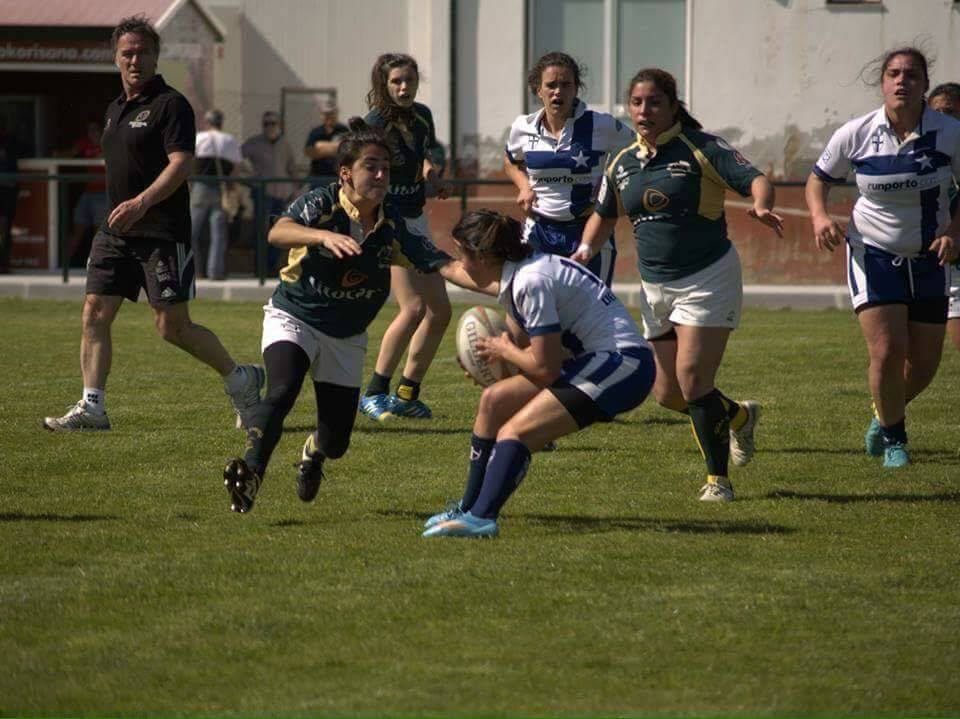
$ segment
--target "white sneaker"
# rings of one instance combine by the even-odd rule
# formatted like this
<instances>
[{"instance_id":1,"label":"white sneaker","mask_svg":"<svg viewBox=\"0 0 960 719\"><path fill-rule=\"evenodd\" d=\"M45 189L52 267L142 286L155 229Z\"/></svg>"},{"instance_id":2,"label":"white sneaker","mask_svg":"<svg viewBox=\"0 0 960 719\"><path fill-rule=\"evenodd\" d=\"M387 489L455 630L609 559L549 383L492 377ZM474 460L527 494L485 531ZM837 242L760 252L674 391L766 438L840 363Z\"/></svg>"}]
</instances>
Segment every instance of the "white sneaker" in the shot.
<instances>
[{"instance_id":1,"label":"white sneaker","mask_svg":"<svg viewBox=\"0 0 960 719\"><path fill-rule=\"evenodd\" d=\"M110 423L106 413L95 413L88 411L85 401L79 400L63 417L45 417L43 424L45 429L52 431L107 431L111 429Z\"/></svg>"},{"instance_id":2,"label":"white sneaker","mask_svg":"<svg viewBox=\"0 0 960 719\"><path fill-rule=\"evenodd\" d=\"M758 402L747 400L739 403L747 413L746 421L739 431L730 430L729 455L731 460L735 466L745 466L750 462L756 450L754 440L754 432L760 417L761 408Z\"/></svg>"},{"instance_id":3,"label":"white sneaker","mask_svg":"<svg viewBox=\"0 0 960 719\"><path fill-rule=\"evenodd\" d=\"M730 502L734 501L734 492L732 486L725 480L719 479L715 482L708 482L701 487L698 499L703 502Z\"/></svg>"},{"instance_id":4,"label":"white sneaker","mask_svg":"<svg viewBox=\"0 0 960 719\"><path fill-rule=\"evenodd\" d=\"M229 389L225 387L225 392L229 397L236 413L236 428L241 429L247 429L253 412L260 402L261 398L260 393L265 383L265 373L262 368L254 365L244 365L239 367L245 376L245 382L238 391L232 393Z\"/></svg>"}]
</instances>

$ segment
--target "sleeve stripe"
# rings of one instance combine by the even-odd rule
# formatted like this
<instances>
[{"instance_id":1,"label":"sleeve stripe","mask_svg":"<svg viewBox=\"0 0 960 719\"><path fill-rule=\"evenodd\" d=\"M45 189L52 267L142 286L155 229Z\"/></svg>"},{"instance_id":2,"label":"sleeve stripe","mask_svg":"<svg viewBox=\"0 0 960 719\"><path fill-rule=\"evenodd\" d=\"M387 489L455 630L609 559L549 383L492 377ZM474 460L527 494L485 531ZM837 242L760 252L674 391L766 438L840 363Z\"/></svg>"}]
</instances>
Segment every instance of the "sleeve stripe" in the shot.
<instances>
[{"instance_id":1,"label":"sleeve stripe","mask_svg":"<svg viewBox=\"0 0 960 719\"><path fill-rule=\"evenodd\" d=\"M545 326L527 329L527 334L532 337L535 336L540 336L560 332L562 329L560 324L553 324Z\"/></svg>"},{"instance_id":2,"label":"sleeve stripe","mask_svg":"<svg viewBox=\"0 0 960 719\"><path fill-rule=\"evenodd\" d=\"M841 184L845 182L845 179L841 178L839 179L832 176L827 173L815 164L812 170L814 174L824 181L831 184Z\"/></svg>"},{"instance_id":3,"label":"sleeve stripe","mask_svg":"<svg viewBox=\"0 0 960 719\"><path fill-rule=\"evenodd\" d=\"M508 146L505 146L505 153L507 158L509 162L514 165L518 165L522 164L522 160L515 159L514 155L510 151Z\"/></svg>"}]
</instances>

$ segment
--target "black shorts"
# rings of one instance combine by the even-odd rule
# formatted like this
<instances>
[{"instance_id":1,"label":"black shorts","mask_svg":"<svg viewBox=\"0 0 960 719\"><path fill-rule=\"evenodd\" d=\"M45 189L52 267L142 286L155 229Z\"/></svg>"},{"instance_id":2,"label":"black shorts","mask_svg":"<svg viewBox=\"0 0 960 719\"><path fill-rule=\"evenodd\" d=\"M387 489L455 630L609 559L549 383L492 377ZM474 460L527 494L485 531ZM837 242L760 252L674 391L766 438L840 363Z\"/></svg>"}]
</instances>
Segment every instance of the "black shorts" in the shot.
<instances>
[{"instance_id":1,"label":"black shorts","mask_svg":"<svg viewBox=\"0 0 960 719\"><path fill-rule=\"evenodd\" d=\"M166 240L146 238L121 238L98 231L94 237L87 265L86 294L121 296L132 301L137 301L141 288L145 290L149 304L153 306L168 306L185 302L195 297L195 274L193 254L189 245Z\"/></svg>"}]
</instances>

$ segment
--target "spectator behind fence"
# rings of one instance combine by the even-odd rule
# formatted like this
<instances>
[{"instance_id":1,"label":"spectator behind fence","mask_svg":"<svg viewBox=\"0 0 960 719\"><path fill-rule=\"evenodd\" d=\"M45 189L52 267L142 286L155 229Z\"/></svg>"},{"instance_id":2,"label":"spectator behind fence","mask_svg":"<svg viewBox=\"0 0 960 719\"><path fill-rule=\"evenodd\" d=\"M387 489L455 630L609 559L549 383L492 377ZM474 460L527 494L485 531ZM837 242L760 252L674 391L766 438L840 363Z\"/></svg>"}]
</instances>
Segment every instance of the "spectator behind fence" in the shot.
<instances>
[{"instance_id":1,"label":"spectator behind fence","mask_svg":"<svg viewBox=\"0 0 960 719\"><path fill-rule=\"evenodd\" d=\"M327 178L326 182L337 175L336 157L340 141L349 129L338 122L339 113L335 104L331 101L320 107L321 124L311 130L307 138L303 153L311 160L309 176ZM314 182L310 183L312 188L326 184Z\"/></svg>"},{"instance_id":2,"label":"spectator behind fence","mask_svg":"<svg viewBox=\"0 0 960 719\"><path fill-rule=\"evenodd\" d=\"M191 189L192 246L196 256L199 275L208 277L214 280L224 280L226 276L226 256L228 241L228 219L224 207L224 198L229 189L224 181L194 183ZM207 112L203 118L209 128L196 134L196 150L195 174L202 176L225 176L233 174L235 167L243 161L237 139L232 135L222 131L224 116L222 111L214 109ZM204 231L209 222L209 244L205 240Z\"/></svg>"},{"instance_id":3,"label":"spectator behind fence","mask_svg":"<svg viewBox=\"0 0 960 719\"><path fill-rule=\"evenodd\" d=\"M0 274L7 274L10 270L10 258L12 243L12 232L13 220L16 208L19 189L15 181L11 180L0 180ZM17 173L17 152L15 136L12 132L8 132L4 126L0 125L0 173Z\"/></svg>"},{"instance_id":4,"label":"spectator behind fence","mask_svg":"<svg viewBox=\"0 0 960 719\"><path fill-rule=\"evenodd\" d=\"M73 224L70 241L70 256L69 261L71 266L85 266L94 230L102 224L106 214L107 202L104 167L91 167L85 171L95 177L86 183L73 211ZM93 159L102 158L101 137L103 130L102 122L96 118L92 118L85 124L85 133L76 140L71 151L72 158Z\"/></svg>"},{"instance_id":5,"label":"spectator behind fence","mask_svg":"<svg viewBox=\"0 0 960 719\"><path fill-rule=\"evenodd\" d=\"M243 156L250 164L256 177L296 177L296 164L293 151L283 132L279 114L273 111L266 111L262 118L262 132L247 139L242 145L241 152ZM276 220L296 194L297 184L272 182L265 185L264 194L265 205L262 210L268 219L267 228L271 227ZM276 247L267 244L267 270L272 274L277 270L281 253ZM258 227L256 234L256 248L258 256L262 246L260 235L262 228ZM260 194L254 191L254 201L259 202Z\"/></svg>"}]
</instances>

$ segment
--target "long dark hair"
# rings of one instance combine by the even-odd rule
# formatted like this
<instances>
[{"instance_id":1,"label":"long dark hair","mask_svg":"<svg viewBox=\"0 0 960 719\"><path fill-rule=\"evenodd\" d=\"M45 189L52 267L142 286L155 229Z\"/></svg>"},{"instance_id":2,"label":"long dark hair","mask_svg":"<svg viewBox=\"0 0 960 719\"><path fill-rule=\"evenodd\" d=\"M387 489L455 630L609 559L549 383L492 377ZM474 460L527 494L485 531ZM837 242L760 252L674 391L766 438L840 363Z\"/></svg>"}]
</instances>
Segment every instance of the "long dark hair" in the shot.
<instances>
[{"instance_id":1,"label":"long dark hair","mask_svg":"<svg viewBox=\"0 0 960 719\"><path fill-rule=\"evenodd\" d=\"M860 76L868 86L875 87L881 86L884 75L891 61L897 56L904 55L911 57L921 66L924 74L925 90L929 89L930 70L934 62L932 58L928 59L927 53L915 46L902 46L887 51L867 63L860 71Z\"/></svg>"},{"instance_id":2,"label":"long dark hair","mask_svg":"<svg viewBox=\"0 0 960 719\"><path fill-rule=\"evenodd\" d=\"M687 109L684 102L678 99L676 80L671 73L659 68L644 68L637 72L628 84L625 94L625 104L629 105L632 90L640 82L651 82L666 96L671 103L677 106L677 113L674 119L685 129L693 129L698 130L702 128L702 124L692 116Z\"/></svg>"},{"instance_id":3,"label":"long dark hair","mask_svg":"<svg viewBox=\"0 0 960 719\"><path fill-rule=\"evenodd\" d=\"M952 82L946 82L938 85L931 90L928 96L927 102L929 103L935 98L939 96L944 96L956 103L960 106L960 83Z\"/></svg>"},{"instance_id":4,"label":"long dark hair","mask_svg":"<svg viewBox=\"0 0 960 719\"><path fill-rule=\"evenodd\" d=\"M399 68L411 68L416 74L419 81L420 73L416 60L410 55L399 53L386 53L379 56L374 63L371 73L371 88L366 97L367 104L370 109L378 111L381 116L388 120L393 120L406 112L393 102L388 91L388 78L391 70Z\"/></svg>"},{"instance_id":5,"label":"long dark hair","mask_svg":"<svg viewBox=\"0 0 960 719\"><path fill-rule=\"evenodd\" d=\"M537 95L542 83L543 72L549 67L558 67L568 70L573 76L575 85L578 93L586 88L583 78L587 73L587 68L570 55L559 51L553 51L542 56L530 69L527 76L528 87L533 95Z\"/></svg>"},{"instance_id":6,"label":"long dark hair","mask_svg":"<svg viewBox=\"0 0 960 719\"><path fill-rule=\"evenodd\" d=\"M518 220L488 209L480 209L465 213L453 229L452 234L464 252L472 257L491 257L502 260L519 261L529 256L532 252L530 246L522 243L522 228Z\"/></svg>"},{"instance_id":7,"label":"long dark hair","mask_svg":"<svg viewBox=\"0 0 960 719\"><path fill-rule=\"evenodd\" d=\"M370 145L376 145L385 150L389 156L391 151L384 134L378 129L370 126L361 118L353 117L348 120L348 127L350 131L339 144L337 154L337 168L351 167L361 155L364 148Z\"/></svg>"}]
</instances>

